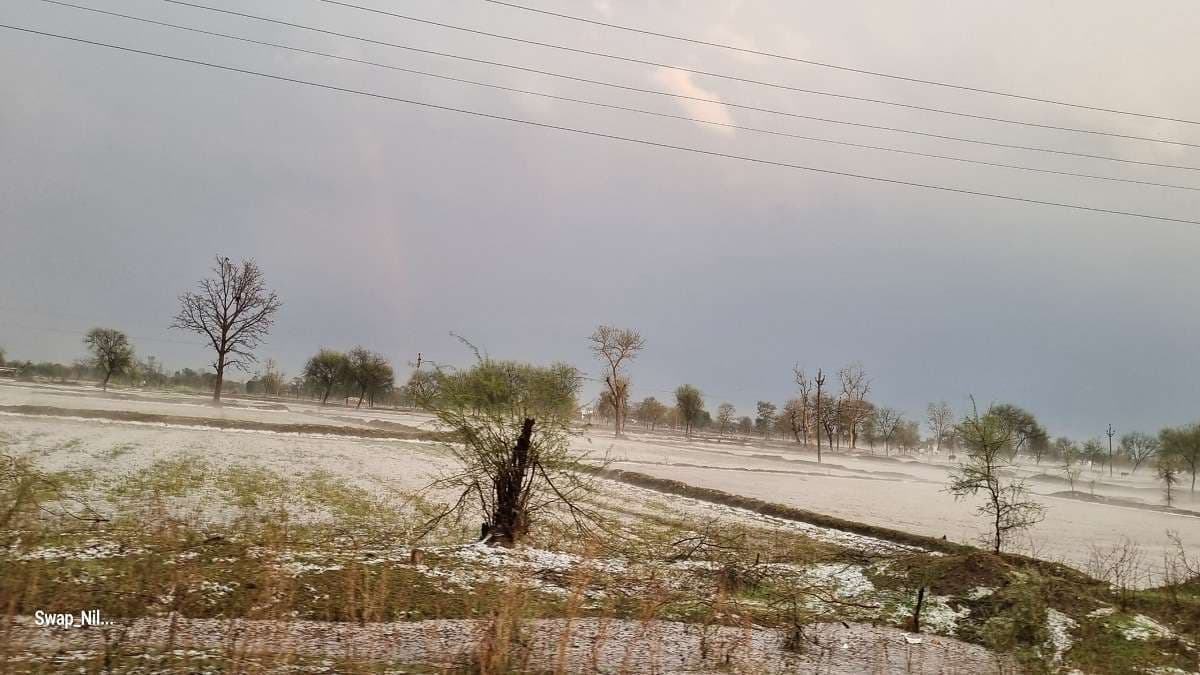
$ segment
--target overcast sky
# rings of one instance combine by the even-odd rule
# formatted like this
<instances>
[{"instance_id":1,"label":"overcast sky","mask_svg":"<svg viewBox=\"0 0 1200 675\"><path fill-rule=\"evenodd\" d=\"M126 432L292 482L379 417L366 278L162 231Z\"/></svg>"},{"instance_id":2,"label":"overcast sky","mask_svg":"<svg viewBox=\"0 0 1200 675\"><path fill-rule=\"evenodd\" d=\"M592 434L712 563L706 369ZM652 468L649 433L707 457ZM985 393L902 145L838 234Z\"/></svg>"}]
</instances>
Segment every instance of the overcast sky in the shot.
<instances>
[{"instance_id":1,"label":"overcast sky","mask_svg":"<svg viewBox=\"0 0 1200 675\"><path fill-rule=\"evenodd\" d=\"M792 395L792 363L830 370L861 360L874 380L872 398L921 417L927 401L1010 401L1035 411L1054 434L1099 435L1110 421L1121 433L1200 418L1199 227L979 198L693 155L415 107L0 30L0 344L15 358L69 360L81 355L80 334L94 324L126 329L141 354L158 355L173 369L211 361L194 337L168 330L178 295L206 273L215 254L256 258L285 304L269 343L259 351L294 375L317 346L366 346L391 356L403 378L416 354L454 364L470 357L447 333L461 333L497 357L574 363L596 375L585 338L601 322L641 329L648 346L633 366L633 396L666 399L680 382L700 386L711 409L727 400L749 415L757 398L781 402ZM1200 119L1200 88L1195 86L1200 9L1192 0L1156 3L1027 0L1006 3L747 0L743 2L527 0L539 7L833 63L1179 118ZM478 111L828 169L1182 218L1200 219L1200 193L1013 171L762 135L526 96L170 30L28 0L0 3L0 22ZM1008 125L797 93L535 47L372 15L311 0L205 0L210 4L381 40L686 95L851 121L1160 163L1200 166L1200 149ZM530 14L476 0L353 0L368 5L469 27L789 85L1037 122L1200 142L1200 127L968 93L739 54ZM1060 170L1200 186L1198 173L998 148L835 125L596 86L388 48L147 0L77 0L89 6L463 78L790 133Z\"/></svg>"}]
</instances>

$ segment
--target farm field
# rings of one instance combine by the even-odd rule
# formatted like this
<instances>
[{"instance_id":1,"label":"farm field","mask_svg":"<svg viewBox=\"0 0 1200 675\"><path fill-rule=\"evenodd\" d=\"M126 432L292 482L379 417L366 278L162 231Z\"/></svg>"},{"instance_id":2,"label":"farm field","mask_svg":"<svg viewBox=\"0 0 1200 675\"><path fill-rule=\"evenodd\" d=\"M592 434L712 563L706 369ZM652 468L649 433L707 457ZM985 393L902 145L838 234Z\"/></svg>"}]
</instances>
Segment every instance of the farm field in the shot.
<instances>
[{"instance_id":1,"label":"farm field","mask_svg":"<svg viewBox=\"0 0 1200 675\"><path fill-rule=\"evenodd\" d=\"M606 531L584 536L563 520L540 527L527 545L511 550L472 545L478 528L471 522L447 523L422 536L423 519L454 494L427 487L452 466L427 414L389 410L235 399L216 409L199 396L8 383L0 386L0 439L5 455L53 484L23 533L10 529L4 583L6 660L23 670L53 672L76 662L86 669L117 662L128 673L210 668L278 672L374 672L382 668L452 670L492 660L504 668L764 672L1016 672L1029 663L1095 665L1089 672L1122 672L1109 666L1145 661L1189 669L1192 641L1165 614L1111 605L1108 588L1064 567L997 562L953 545L973 540L980 528L967 505L942 493L948 461L826 452L823 462L793 444L690 439L657 431L615 440L604 429L586 428L572 443L612 469L705 487L919 536L929 547L673 494L601 477L590 503L607 521ZM1048 477L1033 484L1049 507L1046 521L1032 531L1030 552L1086 572L1090 554L1131 538L1144 552L1138 586L1154 586L1157 559L1173 553L1160 530L1173 529L1191 547L1200 540L1195 516L1048 496L1064 487ZM1037 650L1021 647L991 620L1048 588L1064 589L1039 606ZM86 606L114 619L113 626L64 629L37 626L34 611L62 613ZM1126 477L1112 483L1097 481L1095 494L1151 502L1149 480ZM919 633L907 631L919 586L927 587ZM932 561L937 573L913 584L913 561ZM1106 645L1117 636L1130 645L1115 662Z\"/></svg>"}]
</instances>

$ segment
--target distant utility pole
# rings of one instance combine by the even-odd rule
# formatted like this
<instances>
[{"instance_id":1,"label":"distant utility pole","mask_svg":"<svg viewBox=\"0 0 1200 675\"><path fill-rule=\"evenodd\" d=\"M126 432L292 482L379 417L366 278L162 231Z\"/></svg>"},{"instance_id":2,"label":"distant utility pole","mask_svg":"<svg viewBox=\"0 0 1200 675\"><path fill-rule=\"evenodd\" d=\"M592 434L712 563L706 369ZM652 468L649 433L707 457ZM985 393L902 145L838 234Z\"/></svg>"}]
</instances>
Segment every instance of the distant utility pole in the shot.
<instances>
[{"instance_id":1,"label":"distant utility pole","mask_svg":"<svg viewBox=\"0 0 1200 675\"><path fill-rule=\"evenodd\" d=\"M823 386L826 380L822 370L819 367L815 382L817 386L815 410L817 426L817 454L818 462L821 463L821 405Z\"/></svg>"},{"instance_id":2,"label":"distant utility pole","mask_svg":"<svg viewBox=\"0 0 1200 675\"><path fill-rule=\"evenodd\" d=\"M1110 423L1107 429L1106 434L1108 438L1109 450L1109 456L1110 478L1113 474L1113 448L1112 441L1115 431Z\"/></svg>"}]
</instances>

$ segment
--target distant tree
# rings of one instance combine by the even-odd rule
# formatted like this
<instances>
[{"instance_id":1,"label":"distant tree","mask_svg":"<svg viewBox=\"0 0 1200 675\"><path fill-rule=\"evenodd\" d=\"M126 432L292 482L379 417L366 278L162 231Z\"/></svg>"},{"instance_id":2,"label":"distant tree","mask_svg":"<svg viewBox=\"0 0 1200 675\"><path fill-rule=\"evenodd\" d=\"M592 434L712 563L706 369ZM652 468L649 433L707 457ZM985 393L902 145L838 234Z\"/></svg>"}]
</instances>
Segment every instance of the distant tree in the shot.
<instances>
[{"instance_id":1,"label":"distant tree","mask_svg":"<svg viewBox=\"0 0 1200 675\"><path fill-rule=\"evenodd\" d=\"M1195 492L1196 477L1200 464L1200 422L1177 428L1165 428L1160 431L1159 439L1160 445L1160 454L1175 459L1175 465L1180 466L1191 474L1191 492Z\"/></svg>"},{"instance_id":2,"label":"distant tree","mask_svg":"<svg viewBox=\"0 0 1200 675\"><path fill-rule=\"evenodd\" d=\"M348 377L349 363L346 355L333 349L321 348L318 353L308 359L303 370L304 376L320 396L322 405L326 405L329 397L335 388L344 383Z\"/></svg>"},{"instance_id":3,"label":"distant tree","mask_svg":"<svg viewBox=\"0 0 1200 675\"><path fill-rule=\"evenodd\" d=\"M119 330L106 328L93 328L86 335L83 341L91 353L94 365L103 375L102 388L106 391L108 382L112 376L129 370L135 365L134 351L125 334Z\"/></svg>"},{"instance_id":4,"label":"distant tree","mask_svg":"<svg viewBox=\"0 0 1200 675\"><path fill-rule=\"evenodd\" d=\"M735 419L735 407L729 403L723 403L718 406L717 422L720 435L724 436L727 431L733 426Z\"/></svg>"},{"instance_id":5,"label":"distant tree","mask_svg":"<svg viewBox=\"0 0 1200 675\"><path fill-rule=\"evenodd\" d=\"M426 534L445 517L479 510L483 518L482 540L492 545L511 546L521 543L538 517L561 518L562 513L582 531L596 518L584 501L593 488L578 456L569 449L570 425L576 410L580 379L575 367L557 363L546 367L482 357L472 369L439 373L437 395L420 402L434 412L442 429L451 433L455 440L446 446L459 467L430 487L457 493L457 498L442 510L423 528Z\"/></svg>"},{"instance_id":6,"label":"distant tree","mask_svg":"<svg viewBox=\"0 0 1200 675\"><path fill-rule=\"evenodd\" d=\"M654 397L646 397L638 406L638 420L643 424L649 424L651 430L654 430L659 422L663 419L667 411L666 407Z\"/></svg>"},{"instance_id":7,"label":"distant tree","mask_svg":"<svg viewBox=\"0 0 1200 675\"><path fill-rule=\"evenodd\" d=\"M1008 417L991 409L981 416L972 402L972 412L958 425L959 435L967 449L967 460L963 462L951 473L949 491L957 499L976 496L980 492L984 493L985 501L976 509L979 514L988 516L991 522L991 548L998 555L1012 532L1030 527L1044 519L1044 508L1032 500L1022 481L1004 479L1005 474L1010 472L1012 457L1004 457L1014 443L1014 436L1018 433L1012 426Z\"/></svg>"},{"instance_id":8,"label":"distant tree","mask_svg":"<svg viewBox=\"0 0 1200 675\"><path fill-rule=\"evenodd\" d=\"M808 444L808 406L801 398L794 398L786 402L781 418L786 422L786 428L794 437L798 443Z\"/></svg>"},{"instance_id":9,"label":"distant tree","mask_svg":"<svg viewBox=\"0 0 1200 675\"><path fill-rule=\"evenodd\" d=\"M628 361L632 361L645 346L645 341L639 332L629 329L620 329L606 325L600 325L590 337L590 347L593 352L605 365L604 381L614 404L615 436L622 433L627 405L630 380L623 370Z\"/></svg>"},{"instance_id":10,"label":"distant tree","mask_svg":"<svg viewBox=\"0 0 1200 675\"><path fill-rule=\"evenodd\" d=\"M1010 404L998 404L991 407L994 414L1004 419L1007 425L1012 429L1013 433L1009 449L1013 458L1023 451L1028 451L1039 462L1049 444L1049 439L1046 431L1040 425L1032 414L1020 407Z\"/></svg>"},{"instance_id":11,"label":"distant tree","mask_svg":"<svg viewBox=\"0 0 1200 675\"><path fill-rule=\"evenodd\" d=\"M1156 455L1159 451L1159 442L1157 438L1141 432L1131 432L1122 436L1120 440L1120 449L1132 464L1132 471L1136 472L1142 463Z\"/></svg>"},{"instance_id":12,"label":"distant tree","mask_svg":"<svg viewBox=\"0 0 1200 675\"><path fill-rule=\"evenodd\" d=\"M874 434L884 443L885 455L886 457L890 449L890 445L903 421L903 416L899 411L889 407L881 407L874 410L871 417Z\"/></svg>"},{"instance_id":13,"label":"distant tree","mask_svg":"<svg viewBox=\"0 0 1200 675\"><path fill-rule=\"evenodd\" d=\"M394 374L390 362L383 356L359 346L347 353L347 379L358 392L358 400L356 408L360 408L365 398L369 401L369 405L373 406L375 399L378 395L391 389L394 383Z\"/></svg>"},{"instance_id":14,"label":"distant tree","mask_svg":"<svg viewBox=\"0 0 1200 675\"><path fill-rule=\"evenodd\" d=\"M196 333L206 337L217 355L213 366L216 372L213 394L214 403L220 401L226 367L232 367L246 372L255 359L253 352L265 339L282 304L275 293L266 287L261 270L253 260L245 260L236 265L218 255L212 278L202 279L198 284L199 292L187 292L179 297L181 307L171 327Z\"/></svg>"},{"instance_id":15,"label":"distant tree","mask_svg":"<svg viewBox=\"0 0 1200 675\"><path fill-rule=\"evenodd\" d=\"M797 362L792 370L797 389L797 398L790 400L785 408L789 417L792 432L802 444L808 445L808 434L815 426L812 419L812 415L814 407L814 391L817 385L814 378L807 375Z\"/></svg>"},{"instance_id":16,"label":"distant tree","mask_svg":"<svg viewBox=\"0 0 1200 675\"><path fill-rule=\"evenodd\" d=\"M777 406L767 401L757 401L756 406L757 416L755 420L755 427L764 435L764 439L769 439L774 425L777 413Z\"/></svg>"},{"instance_id":17,"label":"distant tree","mask_svg":"<svg viewBox=\"0 0 1200 675\"><path fill-rule=\"evenodd\" d=\"M926 423L934 438L936 444L935 451L940 453L943 440L947 433L954 426L953 411L947 402L941 401L937 403L929 403L926 412Z\"/></svg>"},{"instance_id":18,"label":"distant tree","mask_svg":"<svg viewBox=\"0 0 1200 675\"><path fill-rule=\"evenodd\" d=\"M841 410L849 437L850 448L856 448L857 436L862 423L871 412L872 407L866 398L870 390L871 383L861 363L856 362L839 370L838 374L842 389Z\"/></svg>"},{"instance_id":19,"label":"distant tree","mask_svg":"<svg viewBox=\"0 0 1200 675\"><path fill-rule=\"evenodd\" d=\"M1102 442L1097 438L1091 438L1084 442L1081 451L1082 456L1089 464L1093 471L1097 471L1103 468L1105 461L1107 457L1107 453Z\"/></svg>"},{"instance_id":20,"label":"distant tree","mask_svg":"<svg viewBox=\"0 0 1200 675\"><path fill-rule=\"evenodd\" d=\"M911 452L919 447L921 443L920 426L917 421L901 419L895 434L894 443L898 448Z\"/></svg>"},{"instance_id":21,"label":"distant tree","mask_svg":"<svg viewBox=\"0 0 1200 675\"><path fill-rule=\"evenodd\" d=\"M6 364L5 357L6 353L4 348L0 346L0 366L4 366Z\"/></svg>"},{"instance_id":22,"label":"distant tree","mask_svg":"<svg viewBox=\"0 0 1200 675\"><path fill-rule=\"evenodd\" d=\"M610 390L601 391L598 397L595 411L600 420L606 422L615 419L617 412L617 405Z\"/></svg>"},{"instance_id":23,"label":"distant tree","mask_svg":"<svg viewBox=\"0 0 1200 675\"><path fill-rule=\"evenodd\" d=\"M676 405L680 413L681 421L684 425L686 435L690 436L693 427L698 420L703 409L703 398L700 390L689 384L685 384L678 387L675 392Z\"/></svg>"},{"instance_id":24,"label":"distant tree","mask_svg":"<svg viewBox=\"0 0 1200 675\"><path fill-rule=\"evenodd\" d=\"M277 363L272 359L268 359L257 374L257 378L260 382L265 394L271 396L279 396L284 391L286 374L279 368Z\"/></svg>"},{"instance_id":25,"label":"distant tree","mask_svg":"<svg viewBox=\"0 0 1200 675\"><path fill-rule=\"evenodd\" d=\"M409 379L403 388L401 399L403 405L418 407L423 407L422 402L436 399L440 388L440 379L435 371L423 370L419 367L410 374Z\"/></svg>"},{"instance_id":26,"label":"distant tree","mask_svg":"<svg viewBox=\"0 0 1200 675\"><path fill-rule=\"evenodd\" d=\"M839 415L837 401L827 397L821 401L817 414L827 445L830 449L834 448L835 439L838 437L839 427ZM818 435L818 462L822 461L822 455L819 442L821 437Z\"/></svg>"},{"instance_id":27,"label":"distant tree","mask_svg":"<svg viewBox=\"0 0 1200 675\"><path fill-rule=\"evenodd\" d=\"M1061 461L1060 469L1068 480L1070 492L1074 492L1077 481L1081 473L1081 468L1079 463L1081 452L1077 445L1067 437L1060 437L1054 441L1054 447Z\"/></svg>"},{"instance_id":28,"label":"distant tree","mask_svg":"<svg viewBox=\"0 0 1200 675\"><path fill-rule=\"evenodd\" d=\"M738 429L741 434L748 437L753 432L753 421L751 417L747 416L743 416L738 419Z\"/></svg>"},{"instance_id":29,"label":"distant tree","mask_svg":"<svg viewBox=\"0 0 1200 675\"><path fill-rule=\"evenodd\" d=\"M1181 462L1177 455L1169 454L1160 454L1157 459L1156 468L1156 474L1158 478L1164 485L1164 494L1167 507L1173 506L1174 488L1181 481L1180 474L1182 473Z\"/></svg>"}]
</instances>

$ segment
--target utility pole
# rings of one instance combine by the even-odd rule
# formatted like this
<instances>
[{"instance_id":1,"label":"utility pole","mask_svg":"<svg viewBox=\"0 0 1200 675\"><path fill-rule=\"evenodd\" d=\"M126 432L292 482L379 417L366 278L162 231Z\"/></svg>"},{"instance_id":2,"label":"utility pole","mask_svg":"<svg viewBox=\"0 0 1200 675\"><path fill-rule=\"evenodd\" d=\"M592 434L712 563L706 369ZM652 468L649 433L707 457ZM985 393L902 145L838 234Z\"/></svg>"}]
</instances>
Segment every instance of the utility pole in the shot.
<instances>
[{"instance_id":1,"label":"utility pole","mask_svg":"<svg viewBox=\"0 0 1200 675\"><path fill-rule=\"evenodd\" d=\"M1109 456L1110 478L1113 474L1113 448L1112 441L1115 431L1110 423L1107 429L1106 434L1108 438L1109 452Z\"/></svg>"},{"instance_id":2,"label":"utility pole","mask_svg":"<svg viewBox=\"0 0 1200 675\"><path fill-rule=\"evenodd\" d=\"M819 367L815 382L817 386L815 411L817 426L817 448L818 462L821 463L821 398L823 386L826 380L821 369Z\"/></svg>"}]
</instances>

